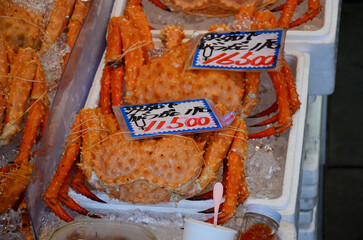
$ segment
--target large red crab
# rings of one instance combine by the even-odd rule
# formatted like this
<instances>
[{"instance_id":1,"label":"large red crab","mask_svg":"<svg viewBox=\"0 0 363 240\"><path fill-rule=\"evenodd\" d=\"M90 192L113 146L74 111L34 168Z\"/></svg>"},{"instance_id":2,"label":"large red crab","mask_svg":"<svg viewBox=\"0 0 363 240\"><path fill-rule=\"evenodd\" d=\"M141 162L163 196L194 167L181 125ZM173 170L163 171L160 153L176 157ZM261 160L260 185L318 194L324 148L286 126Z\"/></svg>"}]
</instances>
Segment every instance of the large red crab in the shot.
<instances>
[{"instance_id":1,"label":"large red crab","mask_svg":"<svg viewBox=\"0 0 363 240\"><path fill-rule=\"evenodd\" d=\"M225 200L219 219L222 224L235 216L237 205L242 204L248 196L248 190L244 178L244 161L247 157L247 136L246 125L241 117L237 117L228 129L222 132L200 134L188 136L170 136L157 139L126 141L112 113L111 105L118 105L123 101L129 104L139 104L178 100L188 98L208 98L213 100L222 114L232 110L237 111L241 103L244 110L250 110L254 105L253 92L258 85L249 82L257 81L260 75L253 73L222 71L184 70L184 66L188 49L188 42L183 42L184 34L181 27L167 26L161 31L167 48L162 56L151 59L146 53L154 47L145 14L137 0L132 0L125 10L125 16L112 18L109 24L108 41L105 58L106 63L101 81L100 108L94 109L82 109L77 116L66 145L66 149L55 175L43 197L46 204L65 221L74 220L62 208L58 200L84 214L88 212L69 199L67 195L68 185L78 154L82 157L76 175L83 172L88 182L99 190L104 191L112 198L135 203L153 203L171 200L169 196L176 194L182 198L196 195L203 191L212 181L217 179L217 173L222 164L224 157L228 159L227 177L224 181L226 188ZM285 61L282 71L269 73L276 89L278 109L277 119L279 123L255 137L261 137L280 133L291 126L292 106L300 104L289 93L287 81L294 80ZM271 12L257 11L251 4L240 10L237 20L255 20L252 29L275 27L276 21ZM221 29L228 30L226 25L213 26L212 30ZM122 84L124 80L126 96L122 94ZM124 58L124 64L120 64L120 58ZM291 93L296 89L291 87Z\"/></svg>"}]
</instances>

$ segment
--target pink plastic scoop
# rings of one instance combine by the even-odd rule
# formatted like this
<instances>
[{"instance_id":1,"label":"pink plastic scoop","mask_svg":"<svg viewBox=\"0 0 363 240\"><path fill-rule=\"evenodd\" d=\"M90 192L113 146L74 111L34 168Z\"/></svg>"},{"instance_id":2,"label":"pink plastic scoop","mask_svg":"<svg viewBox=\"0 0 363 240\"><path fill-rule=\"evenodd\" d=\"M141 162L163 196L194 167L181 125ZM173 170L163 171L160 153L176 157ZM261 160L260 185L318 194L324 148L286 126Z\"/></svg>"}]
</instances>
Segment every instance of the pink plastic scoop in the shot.
<instances>
[{"instance_id":1,"label":"pink plastic scoop","mask_svg":"<svg viewBox=\"0 0 363 240\"><path fill-rule=\"evenodd\" d=\"M223 194L223 185L219 182L217 182L214 186L213 192L214 208L214 227L217 227L217 223L218 217L219 209L221 202Z\"/></svg>"}]
</instances>

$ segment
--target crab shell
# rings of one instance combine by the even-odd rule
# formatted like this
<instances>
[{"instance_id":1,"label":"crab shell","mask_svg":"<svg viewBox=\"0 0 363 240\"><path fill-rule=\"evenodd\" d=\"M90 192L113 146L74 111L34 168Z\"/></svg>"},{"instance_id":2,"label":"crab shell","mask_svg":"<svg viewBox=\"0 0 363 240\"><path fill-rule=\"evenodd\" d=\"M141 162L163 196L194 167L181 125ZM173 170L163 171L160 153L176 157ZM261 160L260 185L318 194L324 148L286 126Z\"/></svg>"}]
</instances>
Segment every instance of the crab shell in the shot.
<instances>
[{"instance_id":1,"label":"crab shell","mask_svg":"<svg viewBox=\"0 0 363 240\"><path fill-rule=\"evenodd\" d=\"M172 11L178 11L183 12L189 14L210 17L221 17L232 16L236 14L242 5L252 4L258 9L274 4L278 0L163 0L163 3L168 6L171 7Z\"/></svg>"}]
</instances>

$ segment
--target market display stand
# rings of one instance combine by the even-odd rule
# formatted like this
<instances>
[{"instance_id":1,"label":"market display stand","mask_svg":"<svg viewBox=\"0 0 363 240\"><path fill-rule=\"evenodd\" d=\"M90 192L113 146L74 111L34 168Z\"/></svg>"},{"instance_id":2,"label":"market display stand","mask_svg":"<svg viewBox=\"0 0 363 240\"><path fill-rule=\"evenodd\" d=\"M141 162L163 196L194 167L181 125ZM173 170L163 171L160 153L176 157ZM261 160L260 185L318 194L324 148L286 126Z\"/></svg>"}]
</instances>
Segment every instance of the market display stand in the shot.
<instances>
[{"instance_id":1,"label":"market display stand","mask_svg":"<svg viewBox=\"0 0 363 240\"><path fill-rule=\"evenodd\" d=\"M283 239L296 239L297 235L301 239L316 239L317 220L320 207L317 203L319 198L319 180L323 176L319 175L320 165L324 162L325 156L320 154L325 151L326 105L326 95L333 93L335 80L336 44L336 38L339 8L339 0L327 0L325 8L326 21L323 28L313 34L305 31L295 31L291 30L288 34L286 44L286 50L306 52L301 54L310 55L311 64L300 71L310 71L309 97L304 139L304 148L302 156L302 167L297 170L297 180L293 180L293 196L283 209L279 209L287 226L281 228ZM41 199L41 195L45 190L52 176L44 173L54 172L58 162L62 154L64 144L69 123L73 122L74 114L85 105L97 68L105 47L105 36L108 19L104 16L114 15L119 9L114 9L112 3L95 0L89 13L62 78L54 103L52 112L49 118L49 125L43 139L42 147L39 152L31 183L28 188L28 204L34 229L37 237L46 223L49 212ZM104 34L92 34L96 30ZM71 80L77 78L77 83ZM324 62L320 57L324 55Z\"/></svg>"}]
</instances>

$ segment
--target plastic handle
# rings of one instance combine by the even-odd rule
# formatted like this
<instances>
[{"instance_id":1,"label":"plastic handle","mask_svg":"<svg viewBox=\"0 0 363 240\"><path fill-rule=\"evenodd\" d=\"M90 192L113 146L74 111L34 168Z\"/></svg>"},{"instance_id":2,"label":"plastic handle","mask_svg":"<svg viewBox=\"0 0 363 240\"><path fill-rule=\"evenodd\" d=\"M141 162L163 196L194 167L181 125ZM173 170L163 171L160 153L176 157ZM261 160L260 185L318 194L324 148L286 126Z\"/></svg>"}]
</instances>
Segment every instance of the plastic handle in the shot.
<instances>
[{"instance_id":1,"label":"plastic handle","mask_svg":"<svg viewBox=\"0 0 363 240\"><path fill-rule=\"evenodd\" d=\"M217 223L218 217L219 209L221 202L223 194L223 185L219 182L217 182L214 186L213 192L214 208L214 227L217 227Z\"/></svg>"}]
</instances>

